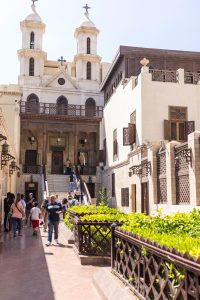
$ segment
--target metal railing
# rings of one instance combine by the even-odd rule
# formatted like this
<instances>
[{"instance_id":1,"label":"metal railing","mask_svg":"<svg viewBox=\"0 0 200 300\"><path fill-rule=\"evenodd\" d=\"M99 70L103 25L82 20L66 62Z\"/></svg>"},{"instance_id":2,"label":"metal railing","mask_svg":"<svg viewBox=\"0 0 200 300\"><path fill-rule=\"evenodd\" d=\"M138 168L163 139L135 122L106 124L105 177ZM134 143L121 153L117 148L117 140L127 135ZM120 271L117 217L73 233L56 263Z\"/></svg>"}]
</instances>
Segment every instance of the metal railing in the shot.
<instances>
[{"instance_id":1,"label":"metal railing","mask_svg":"<svg viewBox=\"0 0 200 300\"><path fill-rule=\"evenodd\" d=\"M84 105L70 105L72 104L65 105L61 105L54 103L44 103L40 102L36 103L21 101L20 106L20 113L23 114L47 115L53 115L72 116L76 116L87 117L92 118L90 117L97 118L102 118L103 114L103 107L101 106L91 107L87 107Z\"/></svg>"}]
</instances>

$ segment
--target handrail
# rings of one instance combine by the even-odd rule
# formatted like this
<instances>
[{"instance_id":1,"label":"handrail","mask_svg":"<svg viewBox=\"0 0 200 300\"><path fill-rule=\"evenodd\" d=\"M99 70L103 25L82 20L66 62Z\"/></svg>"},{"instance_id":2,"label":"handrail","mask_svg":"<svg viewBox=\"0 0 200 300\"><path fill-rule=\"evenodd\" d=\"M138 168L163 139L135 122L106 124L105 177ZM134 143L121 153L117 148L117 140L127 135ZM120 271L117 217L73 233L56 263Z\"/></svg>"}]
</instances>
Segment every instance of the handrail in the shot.
<instances>
[{"instance_id":1,"label":"handrail","mask_svg":"<svg viewBox=\"0 0 200 300\"><path fill-rule=\"evenodd\" d=\"M92 201L91 202L91 197L86 183L82 178L80 175L81 186L82 184L82 189L85 194L87 198L87 203L85 204L90 205L91 205Z\"/></svg>"}]
</instances>

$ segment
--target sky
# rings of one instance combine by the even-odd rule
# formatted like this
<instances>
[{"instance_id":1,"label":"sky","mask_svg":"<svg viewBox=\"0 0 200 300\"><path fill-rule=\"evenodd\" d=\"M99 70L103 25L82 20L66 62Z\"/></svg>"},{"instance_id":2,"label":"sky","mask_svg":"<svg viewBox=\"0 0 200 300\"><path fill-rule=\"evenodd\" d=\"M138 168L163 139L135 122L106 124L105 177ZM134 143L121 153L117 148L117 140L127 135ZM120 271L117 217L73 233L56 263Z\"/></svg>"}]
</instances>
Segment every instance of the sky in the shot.
<instances>
[{"instance_id":1,"label":"sky","mask_svg":"<svg viewBox=\"0 0 200 300\"><path fill-rule=\"evenodd\" d=\"M48 0L39 0L36 3L37 11L46 25L46 31L44 36L43 49L47 54L49 60L57 60L62 55L67 61L71 61L76 53L76 42L74 38L74 31L84 18L84 10L82 7L87 3L91 6L90 17L100 31L98 42L98 54L102 57L102 61L111 62L113 59L120 45L166 49L188 50L193 51L200 51L200 24L199 20L200 0L122 0ZM31 0L0 0L0 84L17 83L19 71L19 64L17 54L17 50L21 49L21 44L22 38L20 28L20 21L24 20L27 15L31 13Z\"/></svg>"}]
</instances>

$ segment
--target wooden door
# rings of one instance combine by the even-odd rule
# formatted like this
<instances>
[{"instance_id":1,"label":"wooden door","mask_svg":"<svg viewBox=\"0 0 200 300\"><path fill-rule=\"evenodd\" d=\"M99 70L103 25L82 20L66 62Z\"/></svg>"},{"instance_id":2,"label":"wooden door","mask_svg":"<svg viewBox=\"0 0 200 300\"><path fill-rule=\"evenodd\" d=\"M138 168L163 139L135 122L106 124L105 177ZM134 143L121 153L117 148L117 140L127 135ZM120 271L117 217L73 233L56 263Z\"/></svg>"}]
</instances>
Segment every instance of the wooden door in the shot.
<instances>
[{"instance_id":1,"label":"wooden door","mask_svg":"<svg viewBox=\"0 0 200 300\"><path fill-rule=\"evenodd\" d=\"M52 174L63 174L63 151L53 151L52 154Z\"/></svg>"},{"instance_id":2,"label":"wooden door","mask_svg":"<svg viewBox=\"0 0 200 300\"><path fill-rule=\"evenodd\" d=\"M136 212L137 209L136 204L136 184L132 184L131 187L131 198L132 212Z\"/></svg>"},{"instance_id":3,"label":"wooden door","mask_svg":"<svg viewBox=\"0 0 200 300\"><path fill-rule=\"evenodd\" d=\"M148 182L144 182L146 183L142 183L141 186L141 212L147 215L149 215L149 197L148 186Z\"/></svg>"},{"instance_id":4,"label":"wooden door","mask_svg":"<svg viewBox=\"0 0 200 300\"><path fill-rule=\"evenodd\" d=\"M33 166L37 165L37 150L26 150L25 155L25 165L28 166Z\"/></svg>"}]
</instances>

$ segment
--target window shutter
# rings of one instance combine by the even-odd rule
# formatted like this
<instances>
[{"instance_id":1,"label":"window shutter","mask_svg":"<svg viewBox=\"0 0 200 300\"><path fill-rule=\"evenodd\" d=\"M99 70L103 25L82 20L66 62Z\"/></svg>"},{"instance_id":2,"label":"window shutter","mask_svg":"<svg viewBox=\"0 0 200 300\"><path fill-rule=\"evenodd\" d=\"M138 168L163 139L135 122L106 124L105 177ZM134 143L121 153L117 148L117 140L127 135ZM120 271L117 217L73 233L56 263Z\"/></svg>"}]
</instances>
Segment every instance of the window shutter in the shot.
<instances>
[{"instance_id":1,"label":"window shutter","mask_svg":"<svg viewBox=\"0 0 200 300\"><path fill-rule=\"evenodd\" d=\"M129 123L128 126L129 143L131 145L135 143L136 141L136 125L131 123Z\"/></svg>"},{"instance_id":2,"label":"window shutter","mask_svg":"<svg viewBox=\"0 0 200 300\"><path fill-rule=\"evenodd\" d=\"M186 122L186 135L187 135L195 131L195 121L190 121Z\"/></svg>"},{"instance_id":3,"label":"window shutter","mask_svg":"<svg viewBox=\"0 0 200 300\"><path fill-rule=\"evenodd\" d=\"M164 120L164 140L171 140L171 122L168 120Z\"/></svg>"},{"instance_id":4,"label":"window shutter","mask_svg":"<svg viewBox=\"0 0 200 300\"><path fill-rule=\"evenodd\" d=\"M123 128L123 146L125 146L130 145L129 140L129 128L127 127L125 128Z\"/></svg>"}]
</instances>

